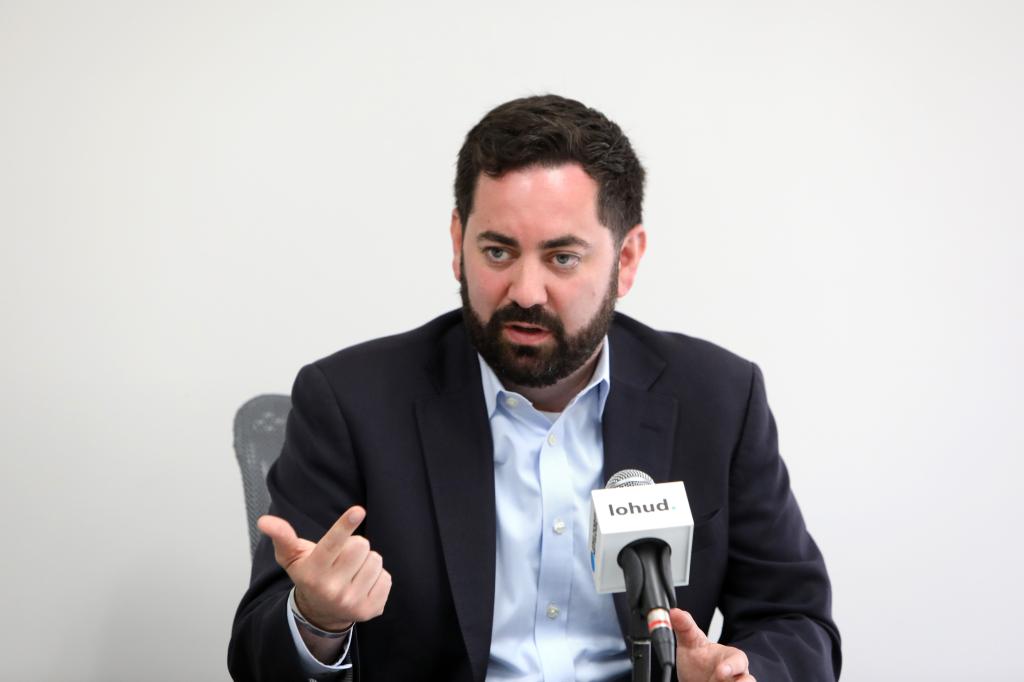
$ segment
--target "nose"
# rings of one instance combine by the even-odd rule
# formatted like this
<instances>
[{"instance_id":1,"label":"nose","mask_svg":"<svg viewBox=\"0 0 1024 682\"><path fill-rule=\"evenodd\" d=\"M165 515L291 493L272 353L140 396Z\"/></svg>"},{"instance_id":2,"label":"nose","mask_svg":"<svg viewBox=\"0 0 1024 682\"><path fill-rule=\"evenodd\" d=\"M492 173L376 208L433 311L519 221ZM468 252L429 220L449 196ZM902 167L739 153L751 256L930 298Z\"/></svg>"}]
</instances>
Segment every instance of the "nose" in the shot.
<instances>
[{"instance_id":1,"label":"nose","mask_svg":"<svg viewBox=\"0 0 1024 682\"><path fill-rule=\"evenodd\" d=\"M543 268L541 264L530 263L527 259L522 259L516 266L511 274L511 280L509 284L508 299L523 308L528 308L538 305L543 305L547 303L547 294Z\"/></svg>"}]
</instances>

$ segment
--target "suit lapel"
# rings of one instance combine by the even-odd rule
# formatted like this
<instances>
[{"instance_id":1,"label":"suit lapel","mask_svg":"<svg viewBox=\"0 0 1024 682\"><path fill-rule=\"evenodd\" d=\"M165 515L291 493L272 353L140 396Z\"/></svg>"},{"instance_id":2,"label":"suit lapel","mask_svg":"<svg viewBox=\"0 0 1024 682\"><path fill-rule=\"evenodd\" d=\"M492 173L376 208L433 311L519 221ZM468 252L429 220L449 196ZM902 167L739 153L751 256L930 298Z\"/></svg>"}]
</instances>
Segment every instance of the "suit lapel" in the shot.
<instances>
[{"instance_id":1,"label":"suit lapel","mask_svg":"<svg viewBox=\"0 0 1024 682\"><path fill-rule=\"evenodd\" d=\"M483 681L488 661L492 628L496 543L496 522L492 443L476 358L459 326L444 339L440 365L432 367L439 393L416 401L417 418L436 518L456 612L475 680Z\"/></svg>"},{"instance_id":2,"label":"suit lapel","mask_svg":"<svg viewBox=\"0 0 1024 682\"><path fill-rule=\"evenodd\" d=\"M606 482L614 473L624 469L637 469L650 475L657 483L666 482L670 471L676 426L677 401L674 397L650 392L650 388L664 368L665 362L615 324L609 334L611 351L611 387L602 418L604 450L603 474ZM623 635L629 635L630 612L623 593L613 597Z\"/></svg>"}]
</instances>

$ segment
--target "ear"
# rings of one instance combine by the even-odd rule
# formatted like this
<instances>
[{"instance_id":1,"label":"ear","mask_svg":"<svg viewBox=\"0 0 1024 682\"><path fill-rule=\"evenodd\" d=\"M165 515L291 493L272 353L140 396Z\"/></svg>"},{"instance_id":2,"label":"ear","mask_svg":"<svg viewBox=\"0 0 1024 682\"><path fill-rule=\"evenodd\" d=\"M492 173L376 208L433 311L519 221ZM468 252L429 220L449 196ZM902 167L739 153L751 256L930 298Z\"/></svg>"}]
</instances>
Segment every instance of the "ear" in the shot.
<instances>
[{"instance_id":1,"label":"ear","mask_svg":"<svg viewBox=\"0 0 1024 682\"><path fill-rule=\"evenodd\" d=\"M646 249L646 233L642 224L636 224L625 236L619 250L619 268L617 297L622 298L629 292L633 285L640 261Z\"/></svg>"},{"instance_id":2,"label":"ear","mask_svg":"<svg viewBox=\"0 0 1024 682\"><path fill-rule=\"evenodd\" d=\"M457 209L453 209L451 217L450 232L453 253L452 268L456 281L461 281L462 244L463 242L463 228L458 213Z\"/></svg>"}]
</instances>

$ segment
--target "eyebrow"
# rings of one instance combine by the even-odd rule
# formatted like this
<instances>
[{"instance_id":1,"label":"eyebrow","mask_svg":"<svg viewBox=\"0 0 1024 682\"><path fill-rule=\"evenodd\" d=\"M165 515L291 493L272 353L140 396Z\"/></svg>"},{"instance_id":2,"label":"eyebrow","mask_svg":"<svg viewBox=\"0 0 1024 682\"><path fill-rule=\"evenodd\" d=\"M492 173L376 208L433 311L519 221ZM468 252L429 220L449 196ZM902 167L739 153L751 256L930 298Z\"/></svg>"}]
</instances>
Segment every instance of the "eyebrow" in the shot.
<instances>
[{"instance_id":1,"label":"eyebrow","mask_svg":"<svg viewBox=\"0 0 1024 682\"><path fill-rule=\"evenodd\" d=\"M573 235L566 235L558 238L545 241L541 243L541 249L547 249L562 248L571 246L575 246L581 248L589 248L589 243L582 239Z\"/></svg>"},{"instance_id":2,"label":"eyebrow","mask_svg":"<svg viewBox=\"0 0 1024 682\"><path fill-rule=\"evenodd\" d=\"M519 242L515 239L494 231L486 230L488 231L481 232L477 237L478 242L490 241L511 247L519 247Z\"/></svg>"},{"instance_id":3,"label":"eyebrow","mask_svg":"<svg viewBox=\"0 0 1024 682\"><path fill-rule=\"evenodd\" d=\"M584 248L589 248L590 244L584 240L574 235L566 235L541 242L540 248L545 250L573 246ZM489 230L481 233L477 236L477 242L490 241L511 247L519 247L518 240L503 234Z\"/></svg>"}]
</instances>

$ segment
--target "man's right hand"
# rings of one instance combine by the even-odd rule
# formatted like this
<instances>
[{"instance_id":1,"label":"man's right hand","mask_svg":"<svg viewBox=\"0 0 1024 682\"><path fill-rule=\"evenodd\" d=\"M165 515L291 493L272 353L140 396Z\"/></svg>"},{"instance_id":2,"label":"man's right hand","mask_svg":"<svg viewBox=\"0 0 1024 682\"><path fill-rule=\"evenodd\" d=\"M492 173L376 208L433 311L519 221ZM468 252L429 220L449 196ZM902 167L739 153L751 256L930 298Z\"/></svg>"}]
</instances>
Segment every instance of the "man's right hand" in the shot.
<instances>
[{"instance_id":1,"label":"man's right hand","mask_svg":"<svg viewBox=\"0 0 1024 682\"><path fill-rule=\"evenodd\" d=\"M273 543L276 560L285 570L296 587L295 595L296 605L303 616L315 626L328 631L343 631L354 623L372 619L382 613L392 584L391 575L382 568L382 555L370 550L369 541L364 537L352 534L367 515L362 507L354 506L346 511L317 543L299 538L288 522L276 516L264 515L259 518L258 527Z\"/></svg>"}]
</instances>

